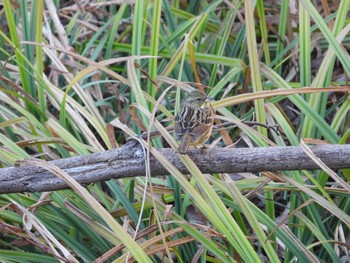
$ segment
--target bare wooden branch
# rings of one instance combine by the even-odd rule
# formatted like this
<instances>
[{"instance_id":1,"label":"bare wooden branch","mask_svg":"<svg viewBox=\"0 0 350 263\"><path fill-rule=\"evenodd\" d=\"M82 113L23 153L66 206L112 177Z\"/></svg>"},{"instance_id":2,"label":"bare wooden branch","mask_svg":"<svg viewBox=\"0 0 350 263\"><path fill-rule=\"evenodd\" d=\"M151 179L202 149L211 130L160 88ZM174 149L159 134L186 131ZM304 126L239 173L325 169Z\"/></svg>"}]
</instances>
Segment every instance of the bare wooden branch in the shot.
<instances>
[{"instance_id":1,"label":"bare wooden branch","mask_svg":"<svg viewBox=\"0 0 350 263\"><path fill-rule=\"evenodd\" d=\"M300 147L264 147L262 148L234 148L230 149L218 148L200 150L194 149L189 151L189 155L195 162L203 173L226 173L294 170L301 170L306 169L310 170L319 169L315 163L306 155ZM51 163L63 169L80 183L84 185L116 178L136 177L145 175L144 154L139 144L131 140L121 148L94 154L52 161ZM30 166L4 168L0 169L0 193L31 192L53 191L68 188L65 183L42 168ZM333 169L350 168L350 145L318 145L309 148L327 165ZM162 154L182 172L187 173L185 166L182 163L177 153L173 150L168 148L158 149ZM151 172L152 176L159 175L168 175L168 173L152 156L151 161Z\"/></svg>"}]
</instances>

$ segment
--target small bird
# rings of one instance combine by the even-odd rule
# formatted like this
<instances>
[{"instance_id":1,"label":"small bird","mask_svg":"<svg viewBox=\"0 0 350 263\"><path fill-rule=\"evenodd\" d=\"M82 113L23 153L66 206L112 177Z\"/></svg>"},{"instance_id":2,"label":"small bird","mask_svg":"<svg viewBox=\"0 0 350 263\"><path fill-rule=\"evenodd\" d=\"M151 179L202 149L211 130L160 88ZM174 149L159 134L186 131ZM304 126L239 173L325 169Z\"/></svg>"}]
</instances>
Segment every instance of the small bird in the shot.
<instances>
[{"instance_id":1,"label":"small bird","mask_svg":"<svg viewBox=\"0 0 350 263\"><path fill-rule=\"evenodd\" d=\"M181 103L179 111L175 118L175 132L177 140L181 142L178 148L178 153L185 155L190 145L195 146L205 143L209 138L211 134L214 121L214 110L210 104L211 98L207 96L199 90L194 90L187 95Z\"/></svg>"}]
</instances>

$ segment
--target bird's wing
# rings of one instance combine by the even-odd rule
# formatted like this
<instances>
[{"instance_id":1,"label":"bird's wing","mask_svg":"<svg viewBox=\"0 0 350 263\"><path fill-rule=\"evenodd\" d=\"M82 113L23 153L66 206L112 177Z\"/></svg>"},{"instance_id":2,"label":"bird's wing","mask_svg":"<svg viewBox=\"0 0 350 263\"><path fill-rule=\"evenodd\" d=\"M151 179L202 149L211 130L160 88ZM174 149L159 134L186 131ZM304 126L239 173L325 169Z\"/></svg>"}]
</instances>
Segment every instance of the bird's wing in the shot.
<instances>
[{"instance_id":1,"label":"bird's wing","mask_svg":"<svg viewBox=\"0 0 350 263\"><path fill-rule=\"evenodd\" d=\"M208 127L212 125L213 121L213 115L210 108L196 108L185 106L187 107L182 107L176 117L175 122L175 132L177 135L178 139L181 139L184 134L187 133L191 134L193 141L196 141L201 135L207 131Z\"/></svg>"}]
</instances>

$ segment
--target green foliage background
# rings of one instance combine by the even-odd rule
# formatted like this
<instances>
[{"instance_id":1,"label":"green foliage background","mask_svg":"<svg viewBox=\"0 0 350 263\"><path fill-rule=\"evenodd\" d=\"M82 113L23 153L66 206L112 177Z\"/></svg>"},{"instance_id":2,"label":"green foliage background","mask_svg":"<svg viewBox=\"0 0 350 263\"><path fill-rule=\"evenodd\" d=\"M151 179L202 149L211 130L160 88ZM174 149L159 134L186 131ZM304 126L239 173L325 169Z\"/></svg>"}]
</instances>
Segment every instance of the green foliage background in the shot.
<instances>
[{"instance_id":1,"label":"green foliage background","mask_svg":"<svg viewBox=\"0 0 350 263\"><path fill-rule=\"evenodd\" d=\"M205 92L217 99L213 104L221 118L229 121L250 120L280 126L282 137L259 127L255 130L240 124L241 130L235 129L213 135L209 143L223 148L240 140L243 130L245 144L260 147L271 145L307 147L304 142L305 138L320 139L332 144L349 142L350 100L348 93L311 92L298 95L298 89L305 87L316 88L346 86L350 75L349 0L312 2L308 0L298 1L295 7L289 5L289 1L160 1L92 1L86 2L50 0L14 1L2 0L0 15L0 161L2 167L13 166L16 161L32 157L49 160L103 151L124 145L127 135L141 134L143 128L159 130L162 138L140 142L169 170L169 176L162 178L136 178L110 181L91 185L85 189L71 182L75 189L45 193L0 194L0 262L94 262L135 260L139 262L288 262L296 260L303 262L340 262L349 256L350 197L348 189L339 186L339 182L350 180L348 169L331 175L321 171L292 171L279 174L280 181L274 181L261 174L241 174L236 182L235 176L226 174L203 174L188 156L181 157L192 176L183 175L156 150L161 147L176 147L176 142L164 127L173 124L161 121L174 115L185 92L191 89L189 82L200 82L208 87ZM270 98L262 98L262 91L270 91ZM107 132L114 126L114 137ZM289 90L296 90L294 95L286 95ZM249 102L239 103L242 98Z\"/></svg>"}]
</instances>

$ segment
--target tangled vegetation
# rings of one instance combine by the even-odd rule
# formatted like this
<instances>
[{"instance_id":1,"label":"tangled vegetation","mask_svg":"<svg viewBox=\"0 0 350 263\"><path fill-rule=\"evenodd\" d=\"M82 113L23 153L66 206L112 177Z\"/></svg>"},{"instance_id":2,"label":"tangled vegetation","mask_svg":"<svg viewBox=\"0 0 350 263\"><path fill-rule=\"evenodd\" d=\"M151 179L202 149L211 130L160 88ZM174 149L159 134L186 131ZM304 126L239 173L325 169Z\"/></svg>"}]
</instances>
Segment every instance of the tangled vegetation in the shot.
<instances>
[{"instance_id":1,"label":"tangled vegetation","mask_svg":"<svg viewBox=\"0 0 350 263\"><path fill-rule=\"evenodd\" d=\"M167 146L176 149L177 144L169 130L184 94L194 88L200 88L216 100L212 103L217 115L217 123L233 122L240 126L213 133L208 143L212 147L228 147L302 146L308 150L307 143L349 144L350 107L349 86L350 67L349 0L331 1L230 1L226 0L206 1L161 0L147 1L74 1L46 0L18 1L2 0L0 11L0 167L14 166L17 161L35 157L31 164L42 166L68 181L72 189L40 193L17 193L0 195L0 262L7 262L168 262L344 262L349 259L350 193L350 170L286 171L280 173L202 174L188 155L180 157L192 174L183 174L156 150ZM140 142L169 172L169 177L151 176L114 180L82 187L62 171L44 162L117 148L125 144L128 137L136 137ZM279 135L261 126L248 127L238 120L279 126ZM147 140L136 136L146 131L157 130L161 135ZM321 92L323 88L329 88L329 92Z\"/></svg>"}]
</instances>

